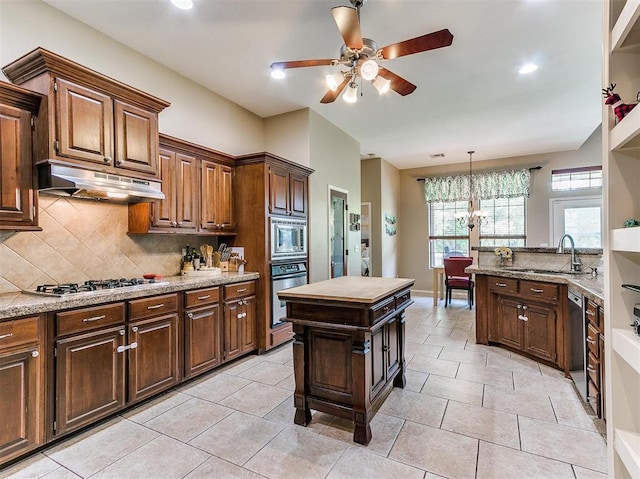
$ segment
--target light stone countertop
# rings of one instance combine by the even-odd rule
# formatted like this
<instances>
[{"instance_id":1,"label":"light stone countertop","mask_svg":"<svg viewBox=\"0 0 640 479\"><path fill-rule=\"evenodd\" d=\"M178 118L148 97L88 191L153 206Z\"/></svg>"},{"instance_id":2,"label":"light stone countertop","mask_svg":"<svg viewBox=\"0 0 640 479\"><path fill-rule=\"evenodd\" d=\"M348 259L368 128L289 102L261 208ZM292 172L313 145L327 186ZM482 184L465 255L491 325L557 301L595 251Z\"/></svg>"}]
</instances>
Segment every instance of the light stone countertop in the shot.
<instances>
[{"instance_id":1,"label":"light stone countertop","mask_svg":"<svg viewBox=\"0 0 640 479\"><path fill-rule=\"evenodd\" d=\"M38 314L46 312L82 307L130 299L215 286L259 279L259 273L255 272L238 273L233 271L215 276L187 277L182 276L166 277L156 283L67 295L63 297L56 297L17 292L0 294L0 320L4 319Z\"/></svg>"},{"instance_id":2,"label":"light stone countertop","mask_svg":"<svg viewBox=\"0 0 640 479\"><path fill-rule=\"evenodd\" d=\"M600 306L604 306L604 278L602 273L595 277L588 273L582 274L552 274L523 271L514 271L507 268L502 268L490 266L472 265L464 270L470 273L539 281L562 284L567 284L570 289L575 290L586 297L590 299Z\"/></svg>"},{"instance_id":3,"label":"light stone countertop","mask_svg":"<svg viewBox=\"0 0 640 479\"><path fill-rule=\"evenodd\" d=\"M294 299L304 299L327 300L371 304L395 292L414 285L415 279L348 276L336 278L317 282L288 289L278 292L278 296L281 300Z\"/></svg>"}]
</instances>

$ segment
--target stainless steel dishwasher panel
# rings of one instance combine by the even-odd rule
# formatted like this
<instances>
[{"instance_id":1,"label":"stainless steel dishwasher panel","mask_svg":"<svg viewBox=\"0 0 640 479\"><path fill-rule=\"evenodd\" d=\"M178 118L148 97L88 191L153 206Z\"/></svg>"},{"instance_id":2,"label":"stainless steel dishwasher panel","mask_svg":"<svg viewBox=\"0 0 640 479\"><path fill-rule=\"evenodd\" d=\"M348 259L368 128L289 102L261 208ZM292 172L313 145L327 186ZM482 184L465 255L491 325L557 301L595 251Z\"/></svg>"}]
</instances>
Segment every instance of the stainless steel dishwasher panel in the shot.
<instances>
[{"instance_id":1,"label":"stainless steel dishwasher panel","mask_svg":"<svg viewBox=\"0 0 640 479\"><path fill-rule=\"evenodd\" d=\"M583 401L587 401L586 342L586 328L584 310L584 300L582 295L569 289L568 292L568 310L569 342L570 374Z\"/></svg>"}]
</instances>

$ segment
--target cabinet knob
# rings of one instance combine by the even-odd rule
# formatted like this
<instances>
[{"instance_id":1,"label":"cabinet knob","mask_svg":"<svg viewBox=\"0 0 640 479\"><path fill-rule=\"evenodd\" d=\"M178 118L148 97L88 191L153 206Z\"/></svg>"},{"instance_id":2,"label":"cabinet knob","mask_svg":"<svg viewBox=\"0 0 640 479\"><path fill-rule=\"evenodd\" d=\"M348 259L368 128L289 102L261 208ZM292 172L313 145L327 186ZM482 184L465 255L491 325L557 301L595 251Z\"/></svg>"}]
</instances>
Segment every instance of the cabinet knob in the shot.
<instances>
[{"instance_id":1,"label":"cabinet knob","mask_svg":"<svg viewBox=\"0 0 640 479\"><path fill-rule=\"evenodd\" d=\"M120 166L124 165L124 160L120 159L119 158L116 162L117 165Z\"/></svg>"},{"instance_id":2,"label":"cabinet knob","mask_svg":"<svg viewBox=\"0 0 640 479\"><path fill-rule=\"evenodd\" d=\"M187 313L188 318L193 320L194 318L194 316L192 312L188 312L190 313Z\"/></svg>"},{"instance_id":3,"label":"cabinet knob","mask_svg":"<svg viewBox=\"0 0 640 479\"><path fill-rule=\"evenodd\" d=\"M120 330L119 333L122 337L123 336L125 335L125 330Z\"/></svg>"},{"instance_id":4,"label":"cabinet knob","mask_svg":"<svg viewBox=\"0 0 640 479\"><path fill-rule=\"evenodd\" d=\"M175 227L177 226L177 222L175 221L171 221L171 227Z\"/></svg>"},{"instance_id":5,"label":"cabinet knob","mask_svg":"<svg viewBox=\"0 0 640 479\"><path fill-rule=\"evenodd\" d=\"M133 328L132 326L132 331L133 333L137 333L138 329L138 327L134 326Z\"/></svg>"},{"instance_id":6,"label":"cabinet knob","mask_svg":"<svg viewBox=\"0 0 640 479\"><path fill-rule=\"evenodd\" d=\"M108 156L106 156L106 158L105 156L103 160L104 162L105 163L110 163L112 160L112 158Z\"/></svg>"},{"instance_id":7,"label":"cabinet knob","mask_svg":"<svg viewBox=\"0 0 640 479\"><path fill-rule=\"evenodd\" d=\"M181 220L180 222L179 220L177 223L178 226L181 226L182 224Z\"/></svg>"},{"instance_id":8,"label":"cabinet knob","mask_svg":"<svg viewBox=\"0 0 640 479\"><path fill-rule=\"evenodd\" d=\"M33 358L37 358L39 356L39 352L37 350L32 352L31 351L31 355Z\"/></svg>"}]
</instances>

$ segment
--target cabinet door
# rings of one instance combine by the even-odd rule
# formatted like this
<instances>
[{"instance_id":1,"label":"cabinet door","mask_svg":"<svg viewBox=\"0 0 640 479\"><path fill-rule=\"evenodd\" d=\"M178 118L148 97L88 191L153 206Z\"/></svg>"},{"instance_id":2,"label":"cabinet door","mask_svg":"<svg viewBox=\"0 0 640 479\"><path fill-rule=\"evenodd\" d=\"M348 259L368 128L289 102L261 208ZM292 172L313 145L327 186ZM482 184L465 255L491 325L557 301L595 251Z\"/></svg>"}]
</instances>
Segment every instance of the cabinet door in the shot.
<instances>
[{"instance_id":1,"label":"cabinet door","mask_svg":"<svg viewBox=\"0 0 640 479\"><path fill-rule=\"evenodd\" d=\"M290 178L290 192L291 214L294 216L307 217L307 178L303 176L297 176L291 173Z\"/></svg>"},{"instance_id":2,"label":"cabinet door","mask_svg":"<svg viewBox=\"0 0 640 479\"><path fill-rule=\"evenodd\" d=\"M185 369L185 377L190 377L194 375L210 369L220 364L222 353L220 333L220 306L217 304L202 308L187 310L185 316L185 356L186 360Z\"/></svg>"},{"instance_id":3,"label":"cabinet door","mask_svg":"<svg viewBox=\"0 0 640 479\"><path fill-rule=\"evenodd\" d=\"M30 123L32 115L28 112L11 106L0 105L0 137L2 144L0 151L0 229L17 229L21 230L32 229L37 230L36 201L33 189L32 172L32 139Z\"/></svg>"},{"instance_id":4,"label":"cabinet door","mask_svg":"<svg viewBox=\"0 0 640 479\"><path fill-rule=\"evenodd\" d=\"M158 133L157 114L139 108L114 99L115 143L115 165L123 170L147 173L154 177L158 174L157 164L158 148Z\"/></svg>"},{"instance_id":5,"label":"cabinet door","mask_svg":"<svg viewBox=\"0 0 640 479\"><path fill-rule=\"evenodd\" d=\"M289 192L290 188L289 183L289 173L285 170L271 166L269 172L269 208L271 213L285 215L289 213Z\"/></svg>"},{"instance_id":6,"label":"cabinet door","mask_svg":"<svg viewBox=\"0 0 640 479\"><path fill-rule=\"evenodd\" d=\"M113 107L111 97L61 79L56 79L57 90L56 95L56 113L57 128L56 135L58 142L57 154L61 157L99 164L113 165Z\"/></svg>"},{"instance_id":7,"label":"cabinet door","mask_svg":"<svg viewBox=\"0 0 640 479\"><path fill-rule=\"evenodd\" d=\"M494 308L492 308L492 312L495 312L496 322L496 333L493 339L497 342L522 350L523 341L522 336L522 320L517 319L521 312L521 304L517 301L498 295L492 295Z\"/></svg>"},{"instance_id":8,"label":"cabinet door","mask_svg":"<svg viewBox=\"0 0 640 479\"><path fill-rule=\"evenodd\" d=\"M176 182L176 219L177 223L175 227L182 230L189 229L195 229L197 224L198 212L197 200L198 198L198 175L196 158L194 157L181 154L176 154L175 164Z\"/></svg>"},{"instance_id":9,"label":"cabinet door","mask_svg":"<svg viewBox=\"0 0 640 479\"><path fill-rule=\"evenodd\" d=\"M385 329L383 325L371 333L371 347L369 352L371 363L371 381L370 398L374 398L384 385L386 381L385 352Z\"/></svg>"},{"instance_id":10,"label":"cabinet door","mask_svg":"<svg viewBox=\"0 0 640 479\"><path fill-rule=\"evenodd\" d=\"M241 300L242 304L241 311L242 318L241 327L241 349L242 353L254 350L256 347L256 306L255 297L250 297Z\"/></svg>"},{"instance_id":11,"label":"cabinet door","mask_svg":"<svg viewBox=\"0 0 640 479\"><path fill-rule=\"evenodd\" d=\"M391 377L396 372L400 365L400 343L399 345L400 336L398 331L401 326L399 319L399 317L396 317L385 325L385 351L386 369L387 367L386 376L387 379Z\"/></svg>"},{"instance_id":12,"label":"cabinet door","mask_svg":"<svg viewBox=\"0 0 640 479\"><path fill-rule=\"evenodd\" d=\"M175 153L168 150L160 150L159 157L159 177L162 182L162 191L165 196L165 200L158 200L152 203L152 223L154 227L163 228L172 228L176 222L176 201L177 191L175 168Z\"/></svg>"},{"instance_id":13,"label":"cabinet door","mask_svg":"<svg viewBox=\"0 0 640 479\"><path fill-rule=\"evenodd\" d=\"M231 302L226 302L224 306L224 359L227 360L233 359L241 354L241 344L240 337L241 331L242 309L239 301L235 301Z\"/></svg>"},{"instance_id":14,"label":"cabinet door","mask_svg":"<svg viewBox=\"0 0 640 479\"><path fill-rule=\"evenodd\" d=\"M219 221L216 214L217 198L217 187L218 165L209 161L201 160L201 183L200 192L201 196L200 207L200 227L202 230L213 231L217 230Z\"/></svg>"},{"instance_id":15,"label":"cabinet door","mask_svg":"<svg viewBox=\"0 0 640 479\"><path fill-rule=\"evenodd\" d=\"M233 168L225 165L219 165L217 179L217 206L216 210L217 216L217 221L223 230L231 230L235 229L233 210L233 179L234 173Z\"/></svg>"},{"instance_id":16,"label":"cabinet door","mask_svg":"<svg viewBox=\"0 0 640 479\"><path fill-rule=\"evenodd\" d=\"M9 352L0 352L0 418L0 463L36 447L42 443L42 414L44 407L44 400L40 387L41 363L37 345L33 345Z\"/></svg>"},{"instance_id":17,"label":"cabinet door","mask_svg":"<svg viewBox=\"0 0 640 479\"><path fill-rule=\"evenodd\" d=\"M524 325L524 347L523 351L551 362L555 362L556 358L556 311L554 307L540 304L527 303L521 314L529 320L523 321Z\"/></svg>"},{"instance_id":18,"label":"cabinet door","mask_svg":"<svg viewBox=\"0 0 640 479\"><path fill-rule=\"evenodd\" d=\"M134 323L129 326L129 343L131 347L129 351L129 401L134 402L159 392L177 383L179 379L178 340L178 313L173 313Z\"/></svg>"},{"instance_id":19,"label":"cabinet door","mask_svg":"<svg viewBox=\"0 0 640 479\"><path fill-rule=\"evenodd\" d=\"M84 426L112 413L124 406L125 400L124 378L125 374L125 355L117 347L125 345L125 330L121 326L91 333L58 340L56 344L56 399L55 403L57 427L53 434L60 434Z\"/></svg>"}]
</instances>

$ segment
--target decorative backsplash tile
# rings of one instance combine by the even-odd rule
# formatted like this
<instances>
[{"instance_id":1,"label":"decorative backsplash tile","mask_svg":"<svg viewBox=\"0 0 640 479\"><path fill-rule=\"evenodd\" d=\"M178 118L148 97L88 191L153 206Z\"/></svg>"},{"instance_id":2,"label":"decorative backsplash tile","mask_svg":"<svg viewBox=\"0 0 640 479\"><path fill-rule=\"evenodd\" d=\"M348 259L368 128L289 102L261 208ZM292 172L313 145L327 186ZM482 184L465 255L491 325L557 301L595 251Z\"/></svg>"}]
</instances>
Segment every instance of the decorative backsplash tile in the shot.
<instances>
[{"instance_id":1,"label":"decorative backsplash tile","mask_svg":"<svg viewBox=\"0 0 640 479\"><path fill-rule=\"evenodd\" d=\"M128 278L138 277L150 272L168 276L179 274L182 248L187 244L197 248L200 243L212 243L212 239L181 235L127 235L128 215L127 205L103 203L45 195L39 195L40 225L43 230L39 232L0 232L0 293L33 289L40 284L71 282L82 282L89 279Z\"/></svg>"}]
</instances>

